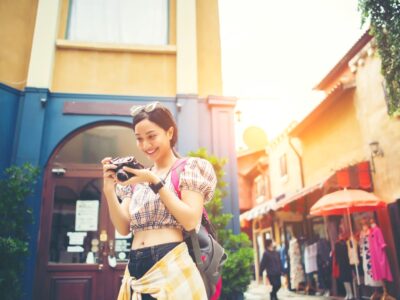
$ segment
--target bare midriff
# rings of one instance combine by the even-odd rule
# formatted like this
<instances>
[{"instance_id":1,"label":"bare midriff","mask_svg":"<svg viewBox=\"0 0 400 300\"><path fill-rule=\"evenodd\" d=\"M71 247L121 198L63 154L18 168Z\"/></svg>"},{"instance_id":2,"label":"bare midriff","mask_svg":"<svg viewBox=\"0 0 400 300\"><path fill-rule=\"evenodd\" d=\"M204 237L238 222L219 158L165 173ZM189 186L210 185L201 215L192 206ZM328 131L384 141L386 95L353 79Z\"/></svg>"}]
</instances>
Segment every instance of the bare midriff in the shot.
<instances>
[{"instance_id":1,"label":"bare midriff","mask_svg":"<svg viewBox=\"0 0 400 300\"><path fill-rule=\"evenodd\" d=\"M134 237L132 245L132 249L134 250L142 248L154 246L162 244L175 242L179 242L183 241L183 237L182 230L178 228L162 228L160 229L155 229L140 231L134 233Z\"/></svg>"}]
</instances>

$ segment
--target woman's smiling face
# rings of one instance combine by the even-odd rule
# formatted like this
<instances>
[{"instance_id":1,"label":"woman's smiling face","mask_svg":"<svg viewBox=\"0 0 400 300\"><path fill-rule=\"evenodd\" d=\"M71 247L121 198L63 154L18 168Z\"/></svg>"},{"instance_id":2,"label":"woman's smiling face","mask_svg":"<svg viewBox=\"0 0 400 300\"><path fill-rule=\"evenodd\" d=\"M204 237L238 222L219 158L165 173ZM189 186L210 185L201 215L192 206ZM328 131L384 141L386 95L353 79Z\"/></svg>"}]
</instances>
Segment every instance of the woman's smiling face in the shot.
<instances>
[{"instance_id":1,"label":"woman's smiling face","mask_svg":"<svg viewBox=\"0 0 400 300\"><path fill-rule=\"evenodd\" d=\"M137 145L152 161L156 161L163 157L171 151L171 147L170 142L173 136L173 129L172 127L166 131L155 123L147 119L145 119L136 124L134 129L137 142Z\"/></svg>"}]
</instances>

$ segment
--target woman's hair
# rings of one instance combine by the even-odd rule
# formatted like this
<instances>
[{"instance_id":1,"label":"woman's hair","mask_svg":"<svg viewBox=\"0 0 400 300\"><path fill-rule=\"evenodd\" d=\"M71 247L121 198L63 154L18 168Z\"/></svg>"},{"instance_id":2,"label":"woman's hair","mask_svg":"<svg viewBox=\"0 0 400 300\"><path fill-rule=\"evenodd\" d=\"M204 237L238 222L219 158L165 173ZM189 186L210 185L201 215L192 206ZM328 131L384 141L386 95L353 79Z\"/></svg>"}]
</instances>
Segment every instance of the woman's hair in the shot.
<instances>
[{"instance_id":1,"label":"woman's hair","mask_svg":"<svg viewBox=\"0 0 400 300\"><path fill-rule=\"evenodd\" d=\"M140 122L146 119L156 124L167 132L172 126L173 130L173 135L170 141L170 145L176 157L180 157L179 153L174 148L177 142L178 135L178 131L176 123L174 118L171 112L168 108L161 104L157 103L154 109L148 112L144 109L134 116L132 124L133 126L133 130L135 130L136 125Z\"/></svg>"}]
</instances>

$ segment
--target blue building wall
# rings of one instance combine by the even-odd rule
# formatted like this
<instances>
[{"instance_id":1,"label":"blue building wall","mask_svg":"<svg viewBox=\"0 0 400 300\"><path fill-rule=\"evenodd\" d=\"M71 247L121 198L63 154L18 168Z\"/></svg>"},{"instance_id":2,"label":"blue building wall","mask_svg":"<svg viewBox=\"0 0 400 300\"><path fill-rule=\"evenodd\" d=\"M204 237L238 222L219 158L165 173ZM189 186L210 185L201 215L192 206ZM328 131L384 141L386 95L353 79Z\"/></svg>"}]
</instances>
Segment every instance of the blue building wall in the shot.
<instances>
[{"instance_id":1,"label":"blue building wall","mask_svg":"<svg viewBox=\"0 0 400 300\"><path fill-rule=\"evenodd\" d=\"M156 100L161 102L171 110L177 120L179 133L178 144L178 150L183 156L189 151L196 150L200 147L206 147L210 153L229 158L229 162L226 168L230 194L225 200L224 211L235 215L230 226L235 233L239 233L239 222L238 197L236 179L236 159L232 155L234 147L228 149L229 143L223 141L232 137L219 134L217 138L221 140L216 148L212 136L219 132L230 132L213 124L212 114L206 100L197 98L197 96L186 96L174 98L168 97L153 97L75 94L53 93L46 89L26 88L24 92L17 91L4 86L0 86L0 103L6 108L1 111L1 133L0 140L5 154L0 157L1 167L13 164L19 165L28 162L40 167L43 175L47 164L56 147L65 139L80 128L98 123L114 122L131 124L131 116L67 114L63 113L65 102L108 103L125 103L131 105L140 105ZM39 233L43 178L40 177L33 195L27 199L27 204L32 208L35 222L28 230L31 237L29 253L24 274L24 289L27 299L32 298L37 252L37 242ZM222 125L231 126L226 123Z\"/></svg>"},{"instance_id":2,"label":"blue building wall","mask_svg":"<svg viewBox=\"0 0 400 300\"><path fill-rule=\"evenodd\" d=\"M69 115L63 114L64 103L72 101L81 102L129 102L133 105L138 104L144 104L150 101L154 101L155 97L130 97L98 95L64 94L52 94L46 89L26 88L25 92L25 96L21 101L20 116L18 120L20 128L16 136L16 149L13 162L18 165L28 162L38 166L41 170L43 175L48 161L56 147L60 143L71 134L82 127L91 125L102 122L121 122L130 123L132 119L128 116L92 115ZM24 280L25 294L30 298L32 294L36 260L37 254L37 242L40 226L41 199L43 184L42 176L36 186L34 195L27 199L28 205L32 208L34 218L36 221L29 229L31 240L29 252L30 256L27 262ZM157 100L162 102L176 114L175 107L174 98L157 98Z\"/></svg>"},{"instance_id":3,"label":"blue building wall","mask_svg":"<svg viewBox=\"0 0 400 300\"><path fill-rule=\"evenodd\" d=\"M9 87L0 83L0 173L0 177L3 176L3 172L6 168L10 166L12 158L14 138L16 128L18 112L19 104L23 93L15 89Z\"/></svg>"},{"instance_id":4,"label":"blue building wall","mask_svg":"<svg viewBox=\"0 0 400 300\"><path fill-rule=\"evenodd\" d=\"M122 122L130 124L132 120L130 116L93 115L63 115L63 107L65 102L75 101L76 102L86 102L105 103L116 102L121 103L126 102L132 105L141 105L156 100L161 102L171 110L176 115L175 102L175 98L155 97L112 96L100 95L65 94L55 93L50 96L48 106L46 109L45 124L43 131L43 141L40 159L40 165L44 166L59 143L63 141L67 136L82 127L91 125L102 122Z\"/></svg>"}]
</instances>

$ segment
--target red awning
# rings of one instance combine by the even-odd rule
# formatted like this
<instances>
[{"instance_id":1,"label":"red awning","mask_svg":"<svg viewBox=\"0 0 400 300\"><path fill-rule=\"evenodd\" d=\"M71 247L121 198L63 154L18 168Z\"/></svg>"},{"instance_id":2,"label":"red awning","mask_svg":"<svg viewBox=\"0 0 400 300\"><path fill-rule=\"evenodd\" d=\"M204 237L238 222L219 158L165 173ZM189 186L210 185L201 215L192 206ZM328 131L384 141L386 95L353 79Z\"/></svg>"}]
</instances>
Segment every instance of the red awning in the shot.
<instances>
[{"instance_id":1,"label":"red awning","mask_svg":"<svg viewBox=\"0 0 400 300\"><path fill-rule=\"evenodd\" d=\"M311 207L319 199L326 194L329 193L346 188L351 189L359 189L367 191L372 191L372 181L370 171L369 161L365 161L339 170L317 183L304 188L297 192L291 195L278 200L274 198L264 202L241 214L239 219L251 220L267 213L272 210L275 211L279 210L296 212L301 214L306 213L308 214Z\"/></svg>"},{"instance_id":2,"label":"red awning","mask_svg":"<svg viewBox=\"0 0 400 300\"><path fill-rule=\"evenodd\" d=\"M288 211L292 210L301 213L308 212L310 208L319 198L328 193L345 188L352 189L360 189L368 191L372 191L372 182L370 172L369 160L347 167L343 168L330 175L318 183L304 188L297 192L281 200L276 202L276 210L281 209ZM307 197L307 201L301 201L306 197Z\"/></svg>"}]
</instances>

